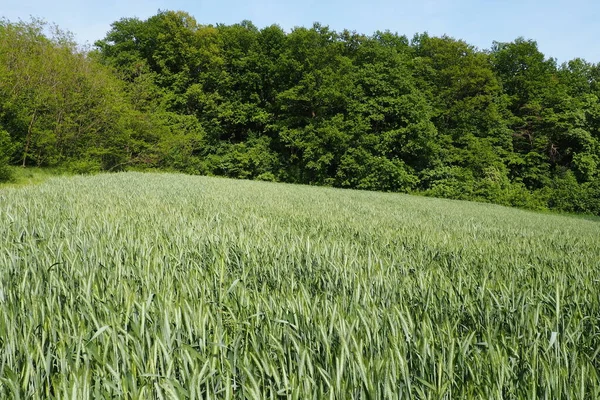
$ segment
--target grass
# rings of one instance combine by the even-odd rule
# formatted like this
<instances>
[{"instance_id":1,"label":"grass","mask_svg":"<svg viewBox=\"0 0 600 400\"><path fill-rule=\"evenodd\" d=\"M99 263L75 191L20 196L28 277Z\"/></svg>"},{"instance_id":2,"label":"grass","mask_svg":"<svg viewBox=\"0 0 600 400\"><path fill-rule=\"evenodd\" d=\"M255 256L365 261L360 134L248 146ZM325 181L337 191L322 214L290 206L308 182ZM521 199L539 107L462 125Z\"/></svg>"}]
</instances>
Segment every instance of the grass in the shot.
<instances>
[{"instance_id":1,"label":"grass","mask_svg":"<svg viewBox=\"0 0 600 400\"><path fill-rule=\"evenodd\" d=\"M118 398L141 399L153 398L424 399L585 399L600 398L600 225L597 221L528 212L491 205L389 194L167 174L122 173L106 175L51 178L40 185L0 189L0 398Z\"/></svg>"},{"instance_id":2,"label":"grass","mask_svg":"<svg viewBox=\"0 0 600 400\"><path fill-rule=\"evenodd\" d=\"M28 185L33 185L42 183L51 178L59 176L65 176L72 175L63 169L55 168L48 168L28 167L26 168L13 166L9 168L11 174L11 178L9 182L0 182L0 188L7 187L18 187Z\"/></svg>"}]
</instances>

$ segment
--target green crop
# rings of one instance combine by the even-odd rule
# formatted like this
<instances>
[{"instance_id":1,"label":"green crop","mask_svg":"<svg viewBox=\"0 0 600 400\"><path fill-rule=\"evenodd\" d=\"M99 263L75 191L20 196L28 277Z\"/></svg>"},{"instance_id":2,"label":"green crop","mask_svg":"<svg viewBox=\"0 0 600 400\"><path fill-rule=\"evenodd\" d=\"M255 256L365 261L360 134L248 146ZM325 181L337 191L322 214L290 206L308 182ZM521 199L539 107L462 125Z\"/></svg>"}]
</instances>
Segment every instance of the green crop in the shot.
<instances>
[{"instance_id":1,"label":"green crop","mask_svg":"<svg viewBox=\"0 0 600 400\"><path fill-rule=\"evenodd\" d=\"M149 398L428 399L600 399L600 223L594 220L533 213L490 205L398 195L168 174L121 173L88 177L53 178L37 186L0 189L0 398L27 399Z\"/></svg>"}]
</instances>

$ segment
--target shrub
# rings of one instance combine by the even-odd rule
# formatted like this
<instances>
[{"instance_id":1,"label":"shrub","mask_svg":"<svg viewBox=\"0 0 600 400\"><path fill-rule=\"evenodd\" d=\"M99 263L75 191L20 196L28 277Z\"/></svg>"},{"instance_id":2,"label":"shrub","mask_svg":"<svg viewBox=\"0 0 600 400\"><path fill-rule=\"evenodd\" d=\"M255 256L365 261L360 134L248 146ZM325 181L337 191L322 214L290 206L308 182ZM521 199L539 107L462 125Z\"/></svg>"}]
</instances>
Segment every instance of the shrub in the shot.
<instances>
[{"instance_id":1,"label":"shrub","mask_svg":"<svg viewBox=\"0 0 600 400\"><path fill-rule=\"evenodd\" d=\"M9 166L10 155L12 154L13 150L13 146L11 142L10 135L4 130L0 130L0 182L4 182L12 180L12 173Z\"/></svg>"}]
</instances>

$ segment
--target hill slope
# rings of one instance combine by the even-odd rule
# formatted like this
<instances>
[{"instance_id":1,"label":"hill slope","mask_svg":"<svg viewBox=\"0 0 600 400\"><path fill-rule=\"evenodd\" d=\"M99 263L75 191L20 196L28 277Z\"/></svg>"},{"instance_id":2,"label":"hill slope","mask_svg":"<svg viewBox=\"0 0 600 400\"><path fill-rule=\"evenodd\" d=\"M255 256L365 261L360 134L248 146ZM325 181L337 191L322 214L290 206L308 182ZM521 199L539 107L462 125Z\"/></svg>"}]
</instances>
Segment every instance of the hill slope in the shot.
<instances>
[{"instance_id":1,"label":"hill slope","mask_svg":"<svg viewBox=\"0 0 600 400\"><path fill-rule=\"evenodd\" d=\"M533 213L489 205L388 194L166 174L122 173L89 177L56 178L38 186L0 189L0 397L67 398L108 397L145 398L174 395L179 398L257 398L281 395L291 398L396 398L401 394L408 398L600 398L600 300L597 289L600 266L600 224L594 221Z\"/></svg>"}]
</instances>

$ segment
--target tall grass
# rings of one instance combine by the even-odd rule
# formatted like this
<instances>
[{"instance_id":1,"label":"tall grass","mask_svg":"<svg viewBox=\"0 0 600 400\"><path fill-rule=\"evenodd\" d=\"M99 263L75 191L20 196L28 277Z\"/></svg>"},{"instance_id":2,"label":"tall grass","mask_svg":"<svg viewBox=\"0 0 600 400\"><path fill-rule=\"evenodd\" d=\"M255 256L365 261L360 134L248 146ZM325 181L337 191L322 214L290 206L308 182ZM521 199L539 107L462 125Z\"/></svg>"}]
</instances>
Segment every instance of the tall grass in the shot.
<instances>
[{"instance_id":1,"label":"tall grass","mask_svg":"<svg viewBox=\"0 0 600 400\"><path fill-rule=\"evenodd\" d=\"M53 178L37 186L0 189L0 397L20 399L156 398L421 399L600 399L600 223L593 221L533 213L490 205L387 194L165 174L122 173L89 177Z\"/></svg>"},{"instance_id":2,"label":"tall grass","mask_svg":"<svg viewBox=\"0 0 600 400\"><path fill-rule=\"evenodd\" d=\"M62 176L73 175L73 173L67 170L59 168L51 168L27 167L27 168L12 166L8 166L7 170L9 178L7 181L0 181L0 189L8 187L16 187L41 183L49 179L60 175Z\"/></svg>"}]
</instances>

